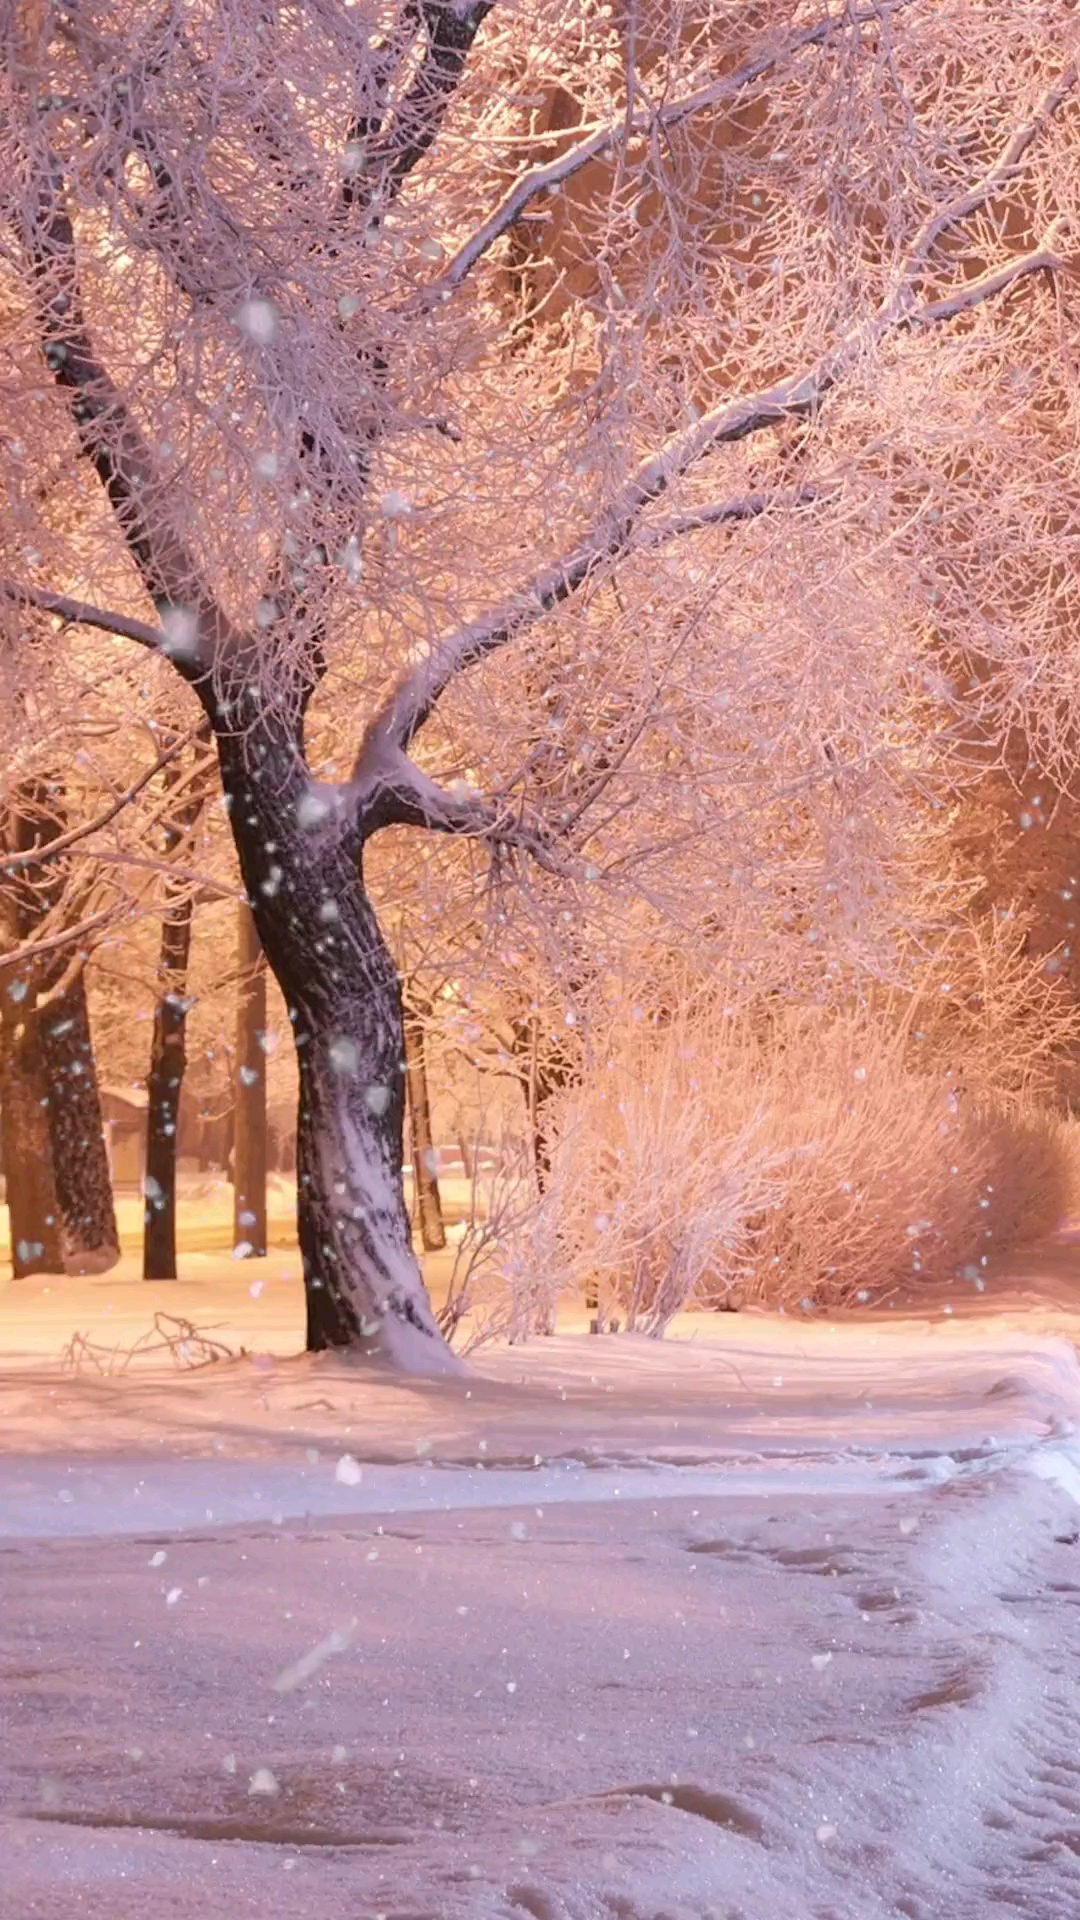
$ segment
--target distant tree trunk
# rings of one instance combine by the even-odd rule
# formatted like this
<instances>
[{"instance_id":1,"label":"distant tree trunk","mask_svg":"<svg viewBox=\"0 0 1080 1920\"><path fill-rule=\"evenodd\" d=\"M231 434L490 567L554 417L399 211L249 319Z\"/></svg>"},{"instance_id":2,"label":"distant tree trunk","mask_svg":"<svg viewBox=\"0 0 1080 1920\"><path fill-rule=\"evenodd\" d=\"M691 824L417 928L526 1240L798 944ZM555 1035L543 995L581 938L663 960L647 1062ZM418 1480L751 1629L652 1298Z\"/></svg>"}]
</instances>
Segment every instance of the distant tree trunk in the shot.
<instances>
[{"instance_id":1,"label":"distant tree trunk","mask_svg":"<svg viewBox=\"0 0 1080 1920\"><path fill-rule=\"evenodd\" d=\"M155 1010L149 1071L146 1151L143 1276L146 1281L177 1278L176 1227L176 1170L180 1096L186 1064L186 981L190 952L193 903L188 895L175 904L167 905L163 918L158 970L159 994Z\"/></svg>"},{"instance_id":2,"label":"distant tree trunk","mask_svg":"<svg viewBox=\"0 0 1080 1920\"><path fill-rule=\"evenodd\" d=\"M23 1000L5 1009L12 1120L4 1125L11 1153L36 1191L26 1202L27 1231L16 1238L29 1249L44 1245L49 1271L102 1272L119 1259L119 1242L89 1020L83 967L78 959L72 967L70 950L60 949L50 964L32 963L18 984L23 990ZM35 937L47 915L63 901L65 878L63 862L40 861L23 865L3 889L4 940L13 945ZM7 820L5 840L13 854L47 848L64 828L63 795L58 783L41 778L25 783ZM56 1260L52 1228L59 1234L60 1260ZM31 1154L36 1164L27 1176L26 1163ZM16 1194L15 1211L24 1204Z\"/></svg>"},{"instance_id":3,"label":"distant tree trunk","mask_svg":"<svg viewBox=\"0 0 1080 1920\"><path fill-rule=\"evenodd\" d=\"M423 1247L428 1251L440 1250L446 1246L446 1234L438 1182L432 1128L425 1045L425 1019L428 1009L414 992L406 994L404 1008L404 1032L407 1092L415 1197Z\"/></svg>"},{"instance_id":4,"label":"distant tree trunk","mask_svg":"<svg viewBox=\"0 0 1080 1920\"><path fill-rule=\"evenodd\" d=\"M177 1278L176 1225L176 1181L180 1104L186 1064L187 973L189 964L194 903L187 889L171 882L167 885L158 964L158 998L155 1010L147 1085L148 1101L146 1142L143 1277L148 1280ZM206 800L206 781L196 772L164 830L165 855L173 856L195 826ZM188 779L182 762L175 762L165 776L167 790Z\"/></svg>"},{"instance_id":5,"label":"distant tree trunk","mask_svg":"<svg viewBox=\"0 0 1080 1920\"><path fill-rule=\"evenodd\" d=\"M238 980L234 1151L234 1246L245 1248L247 1257L263 1257L267 1251L267 1115L265 1042L267 1009L266 963L250 907L243 902L238 913Z\"/></svg>"},{"instance_id":6,"label":"distant tree trunk","mask_svg":"<svg viewBox=\"0 0 1080 1920\"><path fill-rule=\"evenodd\" d=\"M2 1152L9 1214L12 1273L17 1280L37 1273L61 1274L64 1270L59 1208L54 1187L45 1072L37 1032L37 1012L14 1004L10 998L11 977L7 974L0 995L0 1112Z\"/></svg>"},{"instance_id":7,"label":"distant tree trunk","mask_svg":"<svg viewBox=\"0 0 1080 1920\"><path fill-rule=\"evenodd\" d=\"M115 1264L121 1255L89 1018L84 975L80 967L73 980L37 1011L38 1040L48 1095L47 1114L54 1184L59 1208L65 1270L72 1273L105 1272Z\"/></svg>"}]
</instances>

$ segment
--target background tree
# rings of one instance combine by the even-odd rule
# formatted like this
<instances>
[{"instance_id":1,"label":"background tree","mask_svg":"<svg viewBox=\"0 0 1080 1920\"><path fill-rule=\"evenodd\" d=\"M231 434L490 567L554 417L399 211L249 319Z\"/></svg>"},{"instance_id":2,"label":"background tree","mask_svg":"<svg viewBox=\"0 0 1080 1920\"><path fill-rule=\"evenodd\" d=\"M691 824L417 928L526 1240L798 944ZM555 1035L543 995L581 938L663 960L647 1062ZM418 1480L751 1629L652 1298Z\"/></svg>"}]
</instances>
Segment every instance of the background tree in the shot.
<instances>
[{"instance_id":1,"label":"background tree","mask_svg":"<svg viewBox=\"0 0 1080 1920\"><path fill-rule=\"evenodd\" d=\"M187 990L195 899L190 881L166 879L147 1088L146 1146L145 1150L143 1276L148 1280L177 1278L176 1210L176 1179L181 1105L187 1060L186 1035L189 1006ZM163 831L163 849L167 858L185 851L206 799L206 769L197 762L192 770L177 758L163 772L170 807Z\"/></svg>"},{"instance_id":2,"label":"background tree","mask_svg":"<svg viewBox=\"0 0 1080 1920\"><path fill-rule=\"evenodd\" d=\"M237 1001L235 1115L233 1140L234 1250L253 1257L264 1256L267 1250L267 1015L266 966L250 908L242 902L237 916Z\"/></svg>"},{"instance_id":3,"label":"background tree","mask_svg":"<svg viewBox=\"0 0 1080 1920\"><path fill-rule=\"evenodd\" d=\"M87 893L82 885L72 889L63 854L67 811L61 782L37 777L18 784L7 813L7 855L0 873L12 936L6 982L9 1033L0 1092L8 1111L5 1155L8 1183L21 1219L12 1240L15 1271L104 1271L119 1259L119 1245L85 984L86 950L66 935ZM20 1137L38 1157L36 1168L26 1175L27 1193L18 1195L22 1179Z\"/></svg>"}]
</instances>

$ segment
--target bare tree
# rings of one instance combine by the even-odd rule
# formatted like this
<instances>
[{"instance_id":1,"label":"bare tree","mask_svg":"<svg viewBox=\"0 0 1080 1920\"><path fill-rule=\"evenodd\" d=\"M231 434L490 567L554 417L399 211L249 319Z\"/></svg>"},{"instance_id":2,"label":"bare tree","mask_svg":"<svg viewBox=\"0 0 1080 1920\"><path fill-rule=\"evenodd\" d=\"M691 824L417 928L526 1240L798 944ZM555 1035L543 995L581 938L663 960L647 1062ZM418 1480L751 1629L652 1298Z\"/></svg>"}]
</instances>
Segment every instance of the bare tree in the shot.
<instances>
[{"instance_id":1,"label":"bare tree","mask_svg":"<svg viewBox=\"0 0 1080 1920\"><path fill-rule=\"evenodd\" d=\"M533 860L557 915L601 877L655 899L692 884L702 844L732 845L720 772L776 751L760 717L782 696L804 759L770 776L777 861L810 821L844 881L839 824L879 804L878 744L902 768L896 709L937 618L937 647L977 551L976 532L938 533L933 504L955 478L971 502L989 489L985 407L1019 345L1027 365L1054 328L1078 177L1068 5L978 15L947 0L883 0L802 18L768 5L736 32L724 7L652 9L632 63L611 11L551 0L526 14L469 0L279 10L261 0L159 7L51 0L6 34L3 299L12 312L9 391L22 396L9 515L9 602L136 644L187 682L213 732L238 861L262 946L288 1005L299 1061L299 1221L311 1347L354 1346L408 1370L452 1369L412 1251L402 1183L403 1035L399 981L364 878L373 836L398 826L479 840L499 861ZM502 272L508 235L587 179L592 277L547 331L541 310L523 335ZM805 683L781 633L760 686L755 644L799 579L810 524L820 542L811 573L857 541L862 573L843 565L836 596L865 606L865 623L816 609ZM577 702L575 798L530 775L537 715L515 722L514 701L557 668ZM34 502L36 451L81 456L102 491L77 540L56 537ZM504 187L527 103L557 73L573 97L575 139ZM908 649L875 643L873 625L888 595ZM943 433L912 452L912 415L937 405ZM1034 574L1011 595L1036 632ZM969 619L954 650L987 640ZM1045 529L1045 491L1024 510Z\"/></svg>"},{"instance_id":2,"label":"bare tree","mask_svg":"<svg viewBox=\"0 0 1080 1920\"><path fill-rule=\"evenodd\" d=\"M36 1010L24 1006L21 993L12 998L9 981L0 996L0 1136L10 1232L13 1277L63 1270L60 1218L54 1180L43 1057L38 1041ZM19 937L12 899L0 892L0 920L7 944L14 945Z\"/></svg>"}]
</instances>

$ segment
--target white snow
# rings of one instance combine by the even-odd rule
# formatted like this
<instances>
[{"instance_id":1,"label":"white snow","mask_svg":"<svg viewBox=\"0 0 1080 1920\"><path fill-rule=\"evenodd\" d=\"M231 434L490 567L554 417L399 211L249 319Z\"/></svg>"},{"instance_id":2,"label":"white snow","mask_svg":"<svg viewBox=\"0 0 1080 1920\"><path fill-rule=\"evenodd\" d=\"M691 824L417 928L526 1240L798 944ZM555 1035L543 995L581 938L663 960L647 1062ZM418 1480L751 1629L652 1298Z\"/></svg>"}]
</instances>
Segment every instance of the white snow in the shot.
<instances>
[{"instance_id":1,"label":"white snow","mask_svg":"<svg viewBox=\"0 0 1080 1920\"><path fill-rule=\"evenodd\" d=\"M1080 1912L1080 1449L1080 1253L1065 1237L1029 1275L921 1307L829 1324L751 1315L687 1318L664 1343L567 1331L524 1347L483 1351L464 1380L397 1381L328 1356L284 1357L297 1306L295 1276L267 1260L257 1296L245 1264L205 1256L175 1288L139 1288L123 1276L9 1287L0 1299L0 1660L0 1912L28 1920L250 1920L279 1912L326 1920L790 1920L984 1920L989 1913L1059 1920ZM146 1358L109 1377L61 1372L56 1356L76 1329L130 1343L165 1306L249 1354L195 1373Z\"/></svg>"}]
</instances>

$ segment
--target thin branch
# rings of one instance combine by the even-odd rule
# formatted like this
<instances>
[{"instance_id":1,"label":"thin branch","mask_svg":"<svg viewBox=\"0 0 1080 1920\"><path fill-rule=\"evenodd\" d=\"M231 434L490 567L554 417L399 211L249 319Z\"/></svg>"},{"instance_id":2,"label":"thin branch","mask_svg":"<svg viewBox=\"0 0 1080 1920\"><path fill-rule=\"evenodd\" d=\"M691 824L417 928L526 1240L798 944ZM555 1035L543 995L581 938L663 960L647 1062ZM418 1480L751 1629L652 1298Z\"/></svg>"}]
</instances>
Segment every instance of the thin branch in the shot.
<instances>
[{"instance_id":1,"label":"thin branch","mask_svg":"<svg viewBox=\"0 0 1080 1920\"><path fill-rule=\"evenodd\" d=\"M784 513L827 502L835 498L839 491L839 483L832 481L806 485L784 492L759 491L727 501L709 503L648 524L640 530L639 546L644 549L658 546L689 533L718 525L744 523L761 517L767 512Z\"/></svg>"},{"instance_id":2,"label":"thin branch","mask_svg":"<svg viewBox=\"0 0 1080 1920\"><path fill-rule=\"evenodd\" d=\"M87 948L75 951L67 961L58 977L47 988L39 990L35 998L34 1009L36 1014L40 1015L63 998L74 983L84 972L89 956Z\"/></svg>"},{"instance_id":3,"label":"thin branch","mask_svg":"<svg viewBox=\"0 0 1080 1920\"><path fill-rule=\"evenodd\" d=\"M241 888L220 882L193 868L162 858L155 858L112 849L96 850L79 848L72 857L90 859L96 864L129 867L149 872L160 873L178 882L185 881L195 888L203 900L222 899L237 901L245 897Z\"/></svg>"},{"instance_id":4,"label":"thin branch","mask_svg":"<svg viewBox=\"0 0 1080 1920\"><path fill-rule=\"evenodd\" d=\"M27 866L36 866L58 857L80 841L105 828L132 803L158 773L169 766L196 737L201 729L193 728L164 752L94 820L76 828L34 851L0 858L0 874L16 872Z\"/></svg>"},{"instance_id":5,"label":"thin branch","mask_svg":"<svg viewBox=\"0 0 1080 1920\"><path fill-rule=\"evenodd\" d=\"M1062 265L1047 244L1015 258L943 299L919 304L915 292L930 250L947 228L979 209L1016 170L1020 159L1075 86L1078 69L1071 64L1042 100L1034 116L1011 136L998 161L975 186L924 221L902 265L896 286L871 317L849 329L839 342L809 367L758 392L721 403L642 461L601 519L572 549L519 587L506 601L443 640L420 664L404 675L369 727L361 748L358 770L380 737L405 748L430 716L443 692L455 677L571 598L605 563L626 552L647 507L698 462L722 446L738 443L787 419L807 418L867 352L893 332L939 323L988 300L1032 273L1055 270Z\"/></svg>"},{"instance_id":6,"label":"thin branch","mask_svg":"<svg viewBox=\"0 0 1080 1920\"><path fill-rule=\"evenodd\" d=\"M457 673L503 645L571 596L606 559L624 550L635 527L637 508L620 536L619 523L631 511L620 503L632 492L628 487L599 530L482 619L465 625L401 679L364 734L353 774L354 783L370 781L388 754L404 749L426 721L446 686ZM773 504L781 508L807 504L816 496L811 487L789 495L750 494L676 515L645 530L644 542L651 546L704 526L743 522L760 516Z\"/></svg>"},{"instance_id":7,"label":"thin branch","mask_svg":"<svg viewBox=\"0 0 1080 1920\"><path fill-rule=\"evenodd\" d=\"M628 113L579 140L558 157L523 174L489 216L462 245L443 272L408 302L407 310L426 311L454 292L492 245L518 221L531 202L571 179L591 162L634 135L646 137L658 131L670 131L697 114L736 98L745 88L781 66L809 47L825 45L838 31L879 23L884 17L914 4L916 0L892 0L891 4L828 15L727 75L664 107Z\"/></svg>"},{"instance_id":8,"label":"thin branch","mask_svg":"<svg viewBox=\"0 0 1080 1920\"><path fill-rule=\"evenodd\" d=\"M0 952L0 972L40 955L56 951L90 933L116 918L118 909L112 906L97 912L86 919L51 936L28 942L6 952Z\"/></svg>"},{"instance_id":9,"label":"thin branch","mask_svg":"<svg viewBox=\"0 0 1080 1920\"><path fill-rule=\"evenodd\" d=\"M966 283L953 294L934 302L925 303L914 317L915 323L922 325L942 322L956 317L1005 291L1020 279L1041 271L1052 273L1064 270L1066 262L1054 251L1049 233L1042 246L996 269L990 270Z\"/></svg>"},{"instance_id":10,"label":"thin branch","mask_svg":"<svg viewBox=\"0 0 1080 1920\"><path fill-rule=\"evenodd\" d=\"M60 593L5 579L0 581L0 599L35 607L57 616L66 624L82 624L129 639L155 652L169 655L169 640L164 630L114 611L102 609Z\"/></svg>"}]
</instances>

